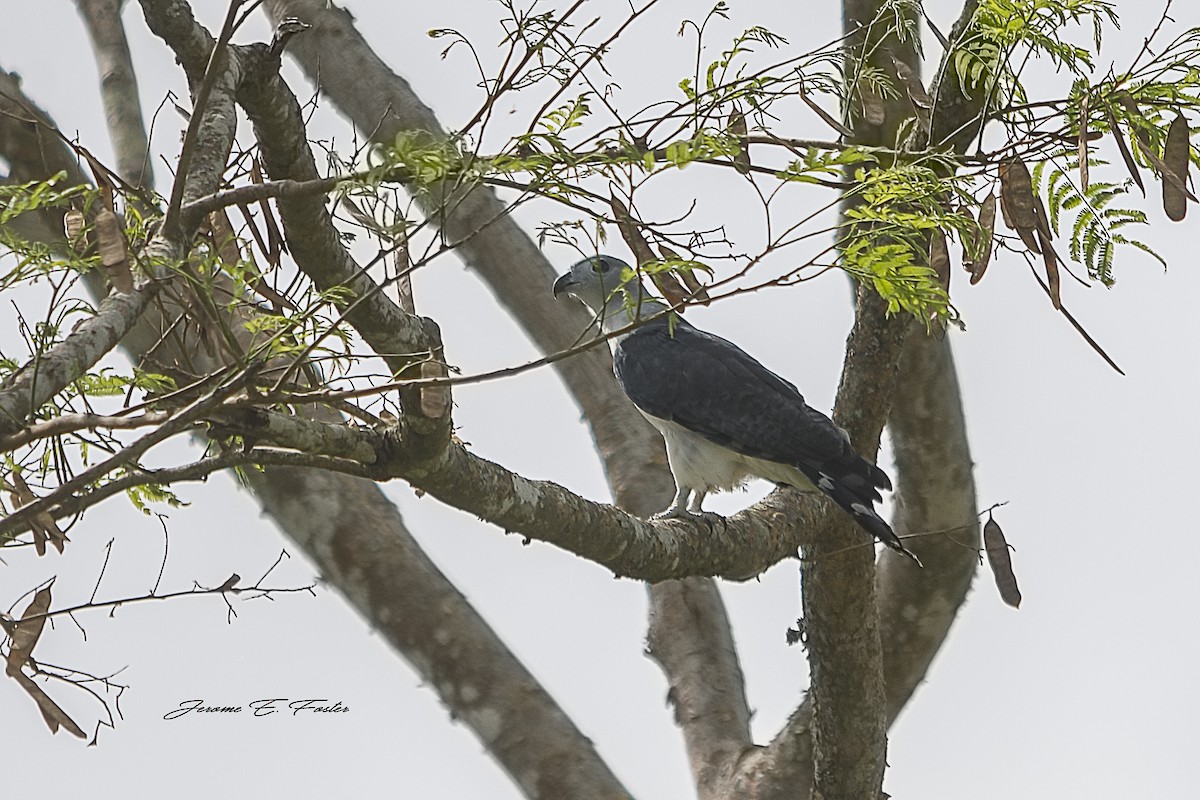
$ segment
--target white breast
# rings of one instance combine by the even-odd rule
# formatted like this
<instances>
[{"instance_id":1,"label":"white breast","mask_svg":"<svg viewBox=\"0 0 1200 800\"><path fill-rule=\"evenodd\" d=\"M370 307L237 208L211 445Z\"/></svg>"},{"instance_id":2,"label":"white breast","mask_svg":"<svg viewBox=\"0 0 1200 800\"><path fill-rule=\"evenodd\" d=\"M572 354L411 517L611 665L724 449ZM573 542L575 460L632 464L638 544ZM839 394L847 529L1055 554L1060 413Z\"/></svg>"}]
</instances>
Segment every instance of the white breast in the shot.
<instances>
[{"instance_id":1,"label":"white breast","mask_svg":"<svg viewBox=\"0 0 1200 800\"><path fill-rule=\"evenodd\" d=\"M785 483L803 491L815 488L798 470L791 466L742 455L712 442L674 422L644 414L664 437L669 464L677 483L682 487L707 492L741 487L751 478L761 478L778 483Z\"/></svg>"}]
</instances>

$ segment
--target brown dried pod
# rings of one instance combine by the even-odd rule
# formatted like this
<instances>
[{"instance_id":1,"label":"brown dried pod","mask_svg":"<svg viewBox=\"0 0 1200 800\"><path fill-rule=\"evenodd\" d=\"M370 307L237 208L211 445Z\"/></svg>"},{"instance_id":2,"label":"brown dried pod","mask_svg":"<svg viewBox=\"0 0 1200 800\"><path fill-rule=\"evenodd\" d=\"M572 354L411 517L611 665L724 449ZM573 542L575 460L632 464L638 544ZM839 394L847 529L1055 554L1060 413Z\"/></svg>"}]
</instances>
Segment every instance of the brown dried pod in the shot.
<instances>
[{"instance_id":1,"label":"brown dried pod","mask_svg":"<svg viewBox=\"0 0 1200 800\"><path fill-rule=\"evenodd\" d=\"M14 676L18 684L35 700L44 719L52 733L56 733L61 726L73 735L82 739L87 737L84 732L40 687L25 673L21 672Z\"/></svg>"},{"instance_id":2,"label":"brown dried pod","mask_svg":"<svg viewBox=\"0 0 1200 800\"><path fill-rule=\"evenodd\" d=\"M970 271L970 265L978 236L978 230L972 231L960 234L961 256L961 262L965 271ZM975 222L975 217L971 208L967 207L961 207L957 212L963 217Z\"/></svg>"},{"instance_id":3,"label":"brown dried pod","mask_svg":"<svg viewBox=\"0 0 1200 800\"><path fill-rule=\"evenodd\" d=\"M78 254L85 251L88 245L86 229L86 221L82 212L73 208L67 211L64 216L64 231L69 244Z\"/></svg>"},{"instance_id":4,"label":"brown dried pod","mask_svg":"<svg viewBox=\"0 0 1200 800\"><path fill-rule=\"evenodd\" d=\"M969 266L965 258L964 265L971 273L970 284L974 285L981 280L988 266L992 253L996 211L996 199L994 194L989 194L981 205L978 224L979 230L974 240Z\"/></svg>"},{"instance_id":5,"label":"brown dried pod","mask_svg":"<svg viewBox=\"0 0 1200 800\"><path fill-rule=\"evenodd\" d=\"M1001 185L1001 200L1006 224L1018 233L1028 249L1036 253L1041 253L1036 237L1037 224L1032 179L1028 169L1021 158L1014 157L1001 163L999 169Z\"/></svg>"},{"instance_id":6,"label":"brown dried pod","mask_svg":"<svg viewBox=\"0 0 1200 800\"><path fill-rule=\"evenodd\" d=\"M1163 184L1163 203L1165 214L1173 221L1182 221L1186 215L1188 197L1187 186L1190 163L1190 131L1186 120L1182 114L1177 114L1169 127L1165 142L1162 162L1165 168Z\"/></svg>"},{"instance_id":7,"label":"brown dried pod","mask_svg":"<svg viewBox=\"0 0 1200 800\"><path fill-rule=\"evenodd\" d=\"M1008 544L1001 528L990 515L984 527L984 543L989 565L993 574L995 583L1003 601L1014 608L1019 608L1022 598L1013 569Z\"/></svg>"},{"instance_id":8,"label":"brown dried pod","mask_svg":"<svg viewBox=\"0 0 1200 800\"><path fill-rule=\"evenodd\" d=\"M120 221L116 214L109 207L101 207L96 216L94 225L97 247L106 276L110 284L118 291L123 293L131 291L134 286L128 253L128 249Z\"/></svg>"},{"instance_id":9,"label":"brown dried pod","mask_svg":"<svg viewBox=\"0 0 1200 800\"><path fill-rule=\"evenodd\" d=\"M1058 266L1058 256L1052 244L1052 235L1043 201L1038 197L1034 207L1038 234L1046 272L1050 298L1055 309L1061 311L1061 278Z\"/></svg>"},{"instance_id":10,"label":"brown dried pod","mask_svg":"<svg viewBox=\"0 0 1200 800\"><path fill-rule=\"evenodd\" d=\"M286 241L281 231L281 223L277 220L273 209L269 201L265 198L259 201L259 208L266 231L266 246L263 251L268 263L273 269L279 267L281 260L281 253L288 251ZM255 158L251 162L251 179L253 183L261 184L265 181L259 159Z\"/></svg>"},{"instance_id":11,"label":"brown dried pod","mask_svg":"<svg viewBox=\"0 0 1200 800\"><path fill-rule=\"evenodd\" d=\"M884 116L884 112L881 98L874 94L868 89L862 89L860 93L867 121L877 125L882 123ZM854 132L832 116L800 89L798 93L803 102L827 124L845 136L852 136ZM878 122L871 122L878 116Z\"/></svg>"},{"instance_id":12,"label":"brown dried pod","mask_svg":"<svg viewBox=\"0 0 1200 800\"><path fill-rule=\"evenodd\" d=\"M1145 186L1139 170L1125 140L1124 134L1117 119L1110 109L1106 109L1105 113L1109 127L1113 134L1123 161L1132 178L1141 191L1145 196Z\"/></svg>"},{"instance_id":13,"label":"brown dried pod","mask_svg":"<svg viewBox=\"0 0 1200 800\"><path fill-rule=\"evenodd\" d=\"M52 543L58 552L62 554L66 542L69 541L50 513L44 511L35 515L28 523L37 555L44 556L46 552L46 541ZM10 491L10 500L16 508L34 502L39 499L25 481L19 472L15 471L10 474L11 482L7 485Z\"/></svg>"},{"instance_id":14,"label":"brown dried pod","mask_svg":"<svg viewBox=\"0 0 1200 800\"><path fill-rule=\"evenodd\" d=\"M678 311L683 312L684 308L680 305L686 303L690 296L690 292L681 284L674 274L668 271L659 271L650 275L651 279L667 301L672 305L679 305Z\"/></svg>"},{"instance_id":15,"label":"brown dried pod","mask_svg":"<svg viewBox=\"0 0 1200 800\"><path fill-rule=\"evenodd\" d=\"M710 304L711 300L706 288L695 276L693 270L679 270L678 274L687 288L691 298L699 304L704 305ZM658 248L663 260L684 261L671 247L660 244ZM705 266L705 270L711 277L712 271Z\"/></svg>"},{"instance_id":16,"label":"brown dried pod","mask_svg":"<svg viewBox=\"0 0 1200 800\"><path fill-rule=\"evenodd\" d=\"M948 296L951 276L950 261L946 238L941 229L935 229L931 236L929 260L929 266L936 273L939 283Z\"/></svg>"},{"instance_id":17,"label":"brown dried pod","mask_svg":"<svg viewBox=\"0 0 1200 800\"><path fill-rule=\"evenodd\" d=\"M649 245L631 216L628 207L614 194L610 194L610 203L620 232L627 245L634 254L637 264L641 266L657 260ZM661 271L650 275L651 279L667 301L673 305L681 304L687 300L688 292L670 272Z\"/></svg>"},{"instance_id":18,"label":"brown dried pod","mask_svg":"<svg viewBox=\"0 0 1200 800\"><path fill-rule=\"evenodd\" d=\"M1089 93L1083 93L1081 100L1079 118L1078 150L1080 179L1080 190L1086 194L1089 184L1089 131L1088 127L1089 99Z\"/></svg>"},{"instance_id":19,"label":"brown dried pod","mask_svg":"<svg viewBox=\"0 0 1200 800\"><path fill-rule=\"evenodd\" d=\"M929 131L933 106L933 101L925 89L917 73L905 62L892 56L891 60L899 81L903 85L913 107L919 124L922 130Z\"/></svg>"},{"instance_id":20,"label":"brown dried pod","mask_svg":"<svg viewBox=\"0 0 1200 800\"><path fill-rule=\"evenodd\" d=\"M630 211L623 201L614 194L610 194L610 204L622 238L633 253L636 261L640 266L656 259L649 245L631 216Z\"/></svg>"},{"instance_id":21,"label":"brown dried pod","mask_svg":"<svg viewBox=\"0 0 1200 800\"><path fill-rule=\"evenodd\" d=\"M1061 297L1061 278L1057 261L1057 256L1049 240L1043 237L1042 242L1042 253L1047 279L1048 291L1053 307L1057 310L1062 310Z\"/></svg>"}]
</instances>

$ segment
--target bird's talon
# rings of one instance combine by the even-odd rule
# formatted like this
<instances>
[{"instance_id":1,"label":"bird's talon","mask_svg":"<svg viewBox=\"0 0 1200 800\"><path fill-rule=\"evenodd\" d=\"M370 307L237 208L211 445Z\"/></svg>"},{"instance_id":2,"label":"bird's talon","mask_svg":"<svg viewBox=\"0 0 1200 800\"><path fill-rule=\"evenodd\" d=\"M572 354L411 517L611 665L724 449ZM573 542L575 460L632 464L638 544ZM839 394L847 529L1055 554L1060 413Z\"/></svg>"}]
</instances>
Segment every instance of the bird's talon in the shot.
<instances>
[{"instance_id":1,"label":"bird's talon","mask_svg":"<svg viewBox=\"0 0 1200 800\"><path fill-rule=\"evenodd\" d=\"M725 518L720 514L709 511L696 511L678 508L671 508L653 515L649 518L653 521L668 520L677 520L703 522L711 527L719 522L724 522Z\"/></svg>"}]
</instances>

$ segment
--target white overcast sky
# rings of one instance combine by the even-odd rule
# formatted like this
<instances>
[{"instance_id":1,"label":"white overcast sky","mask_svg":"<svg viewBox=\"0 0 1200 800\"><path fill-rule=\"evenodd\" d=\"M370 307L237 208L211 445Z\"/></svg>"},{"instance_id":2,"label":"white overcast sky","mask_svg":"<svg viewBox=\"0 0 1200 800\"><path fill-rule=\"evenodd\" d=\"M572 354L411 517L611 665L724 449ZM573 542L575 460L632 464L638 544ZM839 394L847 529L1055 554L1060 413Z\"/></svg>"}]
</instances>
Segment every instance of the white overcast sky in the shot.
<instances>
[{"instance_id":1,"label":"white overcast sky","mask_svg":"<svg viewBox=\"0 0 1200 800\"><path fill-rule=\"evenodd\" d=\"M1200 210L1173 226L1151 200L1148 238L1172 265L1168 272L1132 249L1119 255L1115 290L1065 283L1065 302L1129 374L1119 377L1054 313L1021 260L1002 256L976 288L956 274L952 294L968 329L953 335L982 507L1000 501L1025 602L1018 612L1003 605L983 572L924 685L891 733L887 792L930 800L1084 797L1094 800L1189 796L1198 739L1197 525L1194 514L1197 445L1195 351L1200 338L1195 242ZM383 795L417 798L514 798L519 796L466 728L451 721L436 697L334 592L323 586L312 596L240 604L231 626L220 599L189 599L82 615L88 641L69 623L46 631L38 653L42 660L107 673L122 669L124 719L91 749L64 733L51 737L29 698L11 681L0 682L8 790L152 797ZM665 702L666 682L643 652L646 601L643 587L546 545L529 545L395 483L385 488L422 544L574 718L636 797L693 797L681 741ZM531 477L551 479L589 497L608 500L597 457L579 413L550 370L457 390L455 420L473 450ZM747 295L695 313L693 322L732 339L801 387L814 406L829 409L850 321L845 283L833 276L795 289ZM461 28L490 63L497 58L499 4L472 0L425 2L351 2L361 30L451 129L469 117L479 101L471 59L461 49L443 61L429 28ZM192 506L171 512L164 590L220 584L230 573L257 577L284 548L293 556L276 574L278 585L304 585L315 571L260 513L255 500L222 476L182 491ZM21 73L28 93L102 159L110 155L90 48L70 2L22 3L1 3L0 66ZM115 541L99 599L142 594L154 583L164 542L161 525L116 499L86 516L65 555L7 554L0 568L0 608L54 574L56 605L88 599L108 541ZM803 654L782 641L799 610L796 564L787 562L748 584L722 583L745 668L757 739L769 740L807 685ZM470 371L522 362L536 353L473 275L449 257L419 275L417 306L442 324L448 357ZM692 41L675 37L681 19L703 13L707 3L666 0L632 29L609 59L628 110L665 95L691 70ZM734 20L716 26L714 49L750 24L764 24L800 48L823 44L838 34L837 2L731 0ZM655 196L665 218L699 197L698 215L748 237L758 230L751 195L727 194L721 179L696 167ZM304 718L191 717L165 722L162 716L186 699L238 706L262 697L327 698L350 708L349 714ZM169 90L186 98L184 77L131 2L125 14L148 118ZM1161 3L1117 0L1125 31L1110 33L1103 58L1126 63L1156 20ZM50 685L51 692L90 731L96 704L68 687ZM352 128L327 110L316 117L311 134L348 145ZM155 132L156 152L175 154L181 120L168 109ZM564 211L531 204L518 215L528 229ZM955 2L938 0L927 7L944 30L953 22ZM201 21L219 27L222 2L194 2ZM713 508L736 511L767 488L713 502ZM1179 26L1200 25L1200 8L1176 2ZM269 27L258 17L238 40L265 39ZM12 304L3 303L0 337L12 337ZM810 119L797 119L796 135L823 135ZM302 99L311 91L291 66L286 73ZM546 253L565 269L572 255L560 247ZM796 207L829 199L811 188ZM620 1L591 0L598 11L620 9ZM1042 70L1032 90L1058 85Z\"/></svg>"}]
</instances>

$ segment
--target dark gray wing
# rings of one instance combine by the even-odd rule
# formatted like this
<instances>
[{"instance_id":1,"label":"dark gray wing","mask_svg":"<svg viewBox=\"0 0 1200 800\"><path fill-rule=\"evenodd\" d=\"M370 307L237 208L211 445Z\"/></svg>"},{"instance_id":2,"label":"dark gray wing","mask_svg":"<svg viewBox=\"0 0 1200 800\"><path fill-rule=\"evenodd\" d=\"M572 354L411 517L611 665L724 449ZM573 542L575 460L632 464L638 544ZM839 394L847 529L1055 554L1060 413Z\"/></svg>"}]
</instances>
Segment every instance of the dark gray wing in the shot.
<instances>
[{"instance_id":1,"label":"dark gray wing","mask_svg":"<svg viewBox=\"0 0 1200 800\"><path fill-rule=\"evenodd\" d=\"M885 473L859 456L842 432L826 416L808 406L795 386L780 378L734 344L679 320L671 331L665 319L648 324L625 337L614 350L614 366L619 381L634 404L645 413L674 422L730 450L753 457L794 466L847 510L855 501L869 506L880 499L879 488L892 488Z\"/></svg>"}]
</instances>

